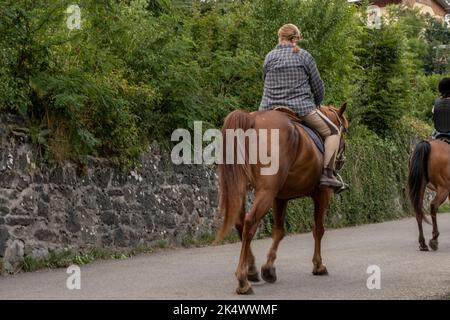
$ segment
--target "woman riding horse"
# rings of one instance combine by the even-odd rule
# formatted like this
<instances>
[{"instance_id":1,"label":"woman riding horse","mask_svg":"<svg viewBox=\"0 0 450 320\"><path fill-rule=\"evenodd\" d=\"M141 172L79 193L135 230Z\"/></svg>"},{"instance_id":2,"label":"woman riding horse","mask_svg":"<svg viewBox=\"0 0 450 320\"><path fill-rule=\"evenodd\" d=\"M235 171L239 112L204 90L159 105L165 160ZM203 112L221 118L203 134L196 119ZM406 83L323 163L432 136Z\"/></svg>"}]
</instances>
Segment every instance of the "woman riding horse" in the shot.
<instances>
[{"instance_id":1,"label":"woman riding horse","mask_svg":"<svg viewBox=\"0 0 450 320\"><path fill-rule=\"evenodd\" d=\"M237 294L252 294L252 288L249 281L260 281L251 247L251 242L261 220L273 207L272 245L267 256L267 260L261 269L261 276L266 282L273 283L277 278L274 265L279 244L284 236L284 222L288 200L304 197L312 197L314 204L314 220L313 235L315 240L313 262L313 275L324 275L328 273L321 256L321 240L324 234L324 218L335 187L341 187L341 183L337 183L332 173L336 156L340 167L343 163L345 146L343 138L339 133L348 131L348 123L344 115L346 104L338 109L328 106L318 108L323 96L323 86L313 59L310 55L294 46L300 37L296 26L288 25L280 29L280 46L267 56L264 73L266 81L262 110L250 113L242 110L233 111L226 117L222 130L223 146L222 161L219 165L219 180L220 212L224 219L216 240L221 240L234 225L242 241L239 262L236 272L238 283ZM300 126L295 115L270 109L276 106L287 106L294 109L310 125L317 129L326 138L327 151L324 156L304 127ZM257 135L258 142L265 141L266 147L262 156L259 152L251 152L250 141L240 142L227 133L237 131ZM265 155L277 162L277 172L268 175L261 172L270 164L265 159ZM253 187L255 195L250 211L246 211L246 196L249 185ZM237 148L239 152L229 152L228 145L232 151L239 145L248 151ZM245 161L235 161L239 153ZM257 157L256 164L251 160L253 155ZM325 176L322 176L324 165L325 161Z\"/></svg>"},{"instance_id":2,"label":"woman riding horse","mask_svg":"<svg viewBox=\"0 0 450 320\"><path fill-rule=\"evenodd\" d=\"M434 106L432 111L433 113L433 118L435 129L433 136L435 138L441 137L445 137L450 138L450 78L445 78L440 81L439 85L439 89L441 97L437 98Z\"/></svg>"},{"instance_id":3,"label":"woman riding horse","mask_svg":"<svg viewBox=\"0 0 450 320\"><path fill-rule=\"evenodd\" d=\"M260 110L269 110L279 107L287 107L295 112L302 122L319 133L325 141L323 172L320 182L322 186L338 189L343 188L343 183L334 177L336 155L339 149L340 137L340 130L319 110L324 96L324 86L314 59L306 50L300 49L297 45L301 38L299 29L294 24L286 24L279 29L278 33L279 43L276 48L269 53L265 59L263 72L264 84L264 91L262 101L260 105Z\"/></svg>"},{"instance_id":4,"label":"woman riding horse","mask_svg":"<svg viewBox=\"0 0 450 320\"><path fill-rule=\"evenodd\" d=\"M435 126L435 132L431 141L421 141L416 147L412 155L410 163L410 169L408 181L409 195L415 212L419 230L419 249L422 251L428 251L423 232L422 221L428 222L423 211L423 199L427 186L437 193L429 206L431 207L430 213L433 225L432 236L429 245L433 250L437 250L439 233L437 223L437 213L440 206L449 196L450 192L450 146L449 142L450 134L450 78L444 78L439 85L439 90L442 96L437 99L433 111L433 118Z\"/></svg>"}]
</instances>

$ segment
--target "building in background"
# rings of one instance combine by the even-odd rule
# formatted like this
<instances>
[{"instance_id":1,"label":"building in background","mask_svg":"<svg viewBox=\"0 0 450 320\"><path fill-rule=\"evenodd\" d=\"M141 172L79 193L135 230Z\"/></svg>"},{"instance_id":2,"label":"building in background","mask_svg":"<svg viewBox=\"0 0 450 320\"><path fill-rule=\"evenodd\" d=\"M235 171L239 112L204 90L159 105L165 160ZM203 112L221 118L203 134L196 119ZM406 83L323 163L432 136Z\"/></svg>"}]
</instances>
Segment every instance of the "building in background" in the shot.
<instances>
[{"instance_id":1,"label":"building in background","mask_svg":"<svg viewBox=\"0 0 450 320\"><path fill-rule=\"evenodd\" d=\"M424 13L427 13L437 18L443 19L446 15L450 13L450 0L406 0L405 3L410 6L418 8Z\"/></svg>"},{"instance_id":2,"label":"building in background","mask_svg":"<svg viewBox=\"0 0 450 320\"><path fill-rule=\"evenodd\" d=\"M421 12L429 14L434 17L440 19L445 19L446 15L450 16L450 0L373 0L369 2L374 8L379 7L382 15L383 15L386 9L386 6L395 4L400 5L406 5L410 7L417 8L421 10ZM351 3L356 3L361 2L361 0L347 0Z\"/></svg>"}]
</instances>

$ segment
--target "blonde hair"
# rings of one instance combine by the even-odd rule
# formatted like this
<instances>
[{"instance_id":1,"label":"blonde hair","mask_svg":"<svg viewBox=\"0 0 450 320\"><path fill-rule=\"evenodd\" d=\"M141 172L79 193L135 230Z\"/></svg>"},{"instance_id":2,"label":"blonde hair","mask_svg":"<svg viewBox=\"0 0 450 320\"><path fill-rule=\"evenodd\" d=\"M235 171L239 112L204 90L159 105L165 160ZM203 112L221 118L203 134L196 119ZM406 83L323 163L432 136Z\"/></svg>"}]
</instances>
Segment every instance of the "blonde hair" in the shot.
<instances>
[{"instance_id":1,"label":"blonde hair","mask_svg":"<svg viewBox=\"0 0 450 320\"><path fill-rule=\"evenodd\" d=\"M278 33L278 37L283 40L291 41L295 39L300 40L301 37L299 28L296 25L292 24L285 24L279 29ZM293 52L296 53L300 52L300 48L296 45L293 48Z\"/></svg>"}]
</instances>

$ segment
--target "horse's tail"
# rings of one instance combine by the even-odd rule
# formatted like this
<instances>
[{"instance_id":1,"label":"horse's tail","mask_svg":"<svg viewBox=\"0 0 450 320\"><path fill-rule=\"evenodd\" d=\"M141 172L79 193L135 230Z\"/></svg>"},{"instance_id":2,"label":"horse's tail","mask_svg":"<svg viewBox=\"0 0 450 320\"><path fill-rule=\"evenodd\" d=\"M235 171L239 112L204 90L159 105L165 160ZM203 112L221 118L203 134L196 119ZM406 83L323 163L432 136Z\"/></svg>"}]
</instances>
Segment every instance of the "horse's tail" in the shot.
<instances>
[{"instance_id":1,"label":"horse's tail","mask_svg":"<svg viewBox=\"0 0 450 320\"><path fill-rule=\"evenodd\" d=\"M426 217L423 211L423 200L426 186L429 181L428 170L428 165L429 157L431 149L431 144L427 141L421 141L416 147L411 157L409 174L408 181L409 196L414 210L416 214L417 219L422 219L429 224L429 221Z\"/></svg>"},{"instance_id":2,"label":"horse's tail","mask_svg":"<svg viewBox=\"0 0 450 320\"><path fill-rule=\"evenodd\" d=\"M244 131L254 127L254 120L248 112L237 110L231 113L226 117L222 131L223 146L222 159L222 164L218 165L219 173L219 210L224 219L216 238L216 242L220 241L227 235L231 228L238 220L241 213L244 208L248 181L250 177L250 170L247 151L249 148L245 148L243 155L245 162L244 164L237 164L236 158L238 153L242 151L242 145L238 145L238 141L233 136L234 141L227 141L227 130L232 130L241 129ZM233 164L227 164L227 145L232 143L234 151Z\"/></svg>"}]
</instances>

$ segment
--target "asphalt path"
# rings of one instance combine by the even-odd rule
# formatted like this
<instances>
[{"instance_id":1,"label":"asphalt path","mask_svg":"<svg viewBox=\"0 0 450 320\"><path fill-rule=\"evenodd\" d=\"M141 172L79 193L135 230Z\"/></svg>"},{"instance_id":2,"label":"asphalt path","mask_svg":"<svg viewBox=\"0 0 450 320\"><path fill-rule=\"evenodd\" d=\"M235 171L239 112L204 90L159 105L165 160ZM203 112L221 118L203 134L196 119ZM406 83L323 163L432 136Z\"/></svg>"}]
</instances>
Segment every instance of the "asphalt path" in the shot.
<instances>
[{"instance_id":1,"label":"asphalt path","mask_svg":"<svg viewBox=\"0 0 450 320\"><path fill-rule=\"evenodd\" d=\"M418 233L415 219L411 219L326 231L323 241L323 257L329 276L312 276L313 237L310 233L288 236L281 243L276 264L278 281L273 284L262 282L252 284L255 295L247 296L235 295L236 281L234 275L239 255L240 243L187 249L169 249L124 260L100 261L81 267L81 290L68 290L66 283L69 276L65 269L49 270L0 277L0 299L203 299L397 299L436 299L450 297L450 214L439 214L440 242L438 251L419 252L417 240ZM271 239L253 241L253 249L258 267L264 262ZM368 289L367 280L372 274L367 273L369 266L380 271L380 289ZM426 239L431 237L431 226L425 225Z\"/></svg>"}]
</instances>

